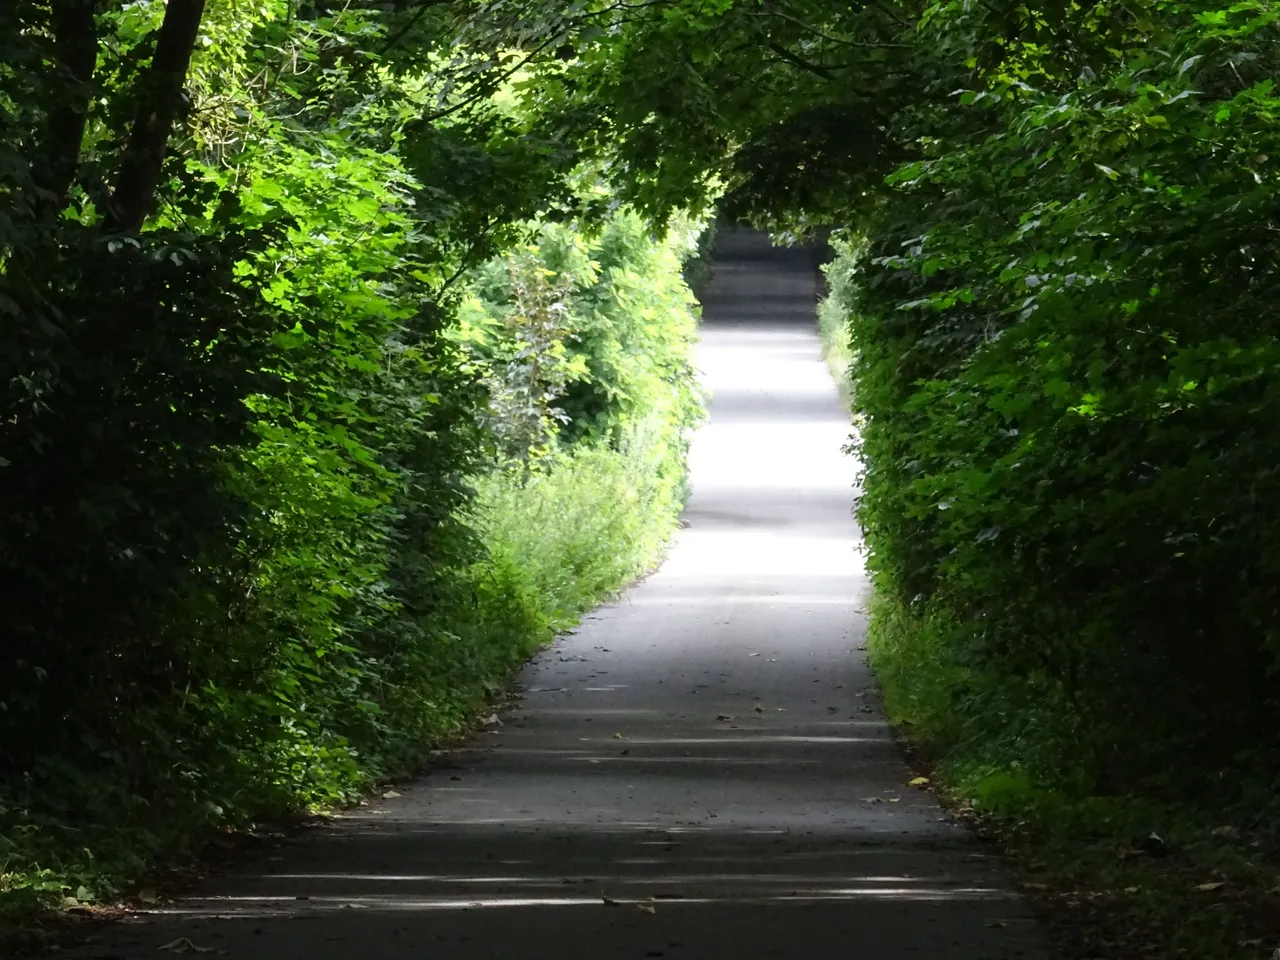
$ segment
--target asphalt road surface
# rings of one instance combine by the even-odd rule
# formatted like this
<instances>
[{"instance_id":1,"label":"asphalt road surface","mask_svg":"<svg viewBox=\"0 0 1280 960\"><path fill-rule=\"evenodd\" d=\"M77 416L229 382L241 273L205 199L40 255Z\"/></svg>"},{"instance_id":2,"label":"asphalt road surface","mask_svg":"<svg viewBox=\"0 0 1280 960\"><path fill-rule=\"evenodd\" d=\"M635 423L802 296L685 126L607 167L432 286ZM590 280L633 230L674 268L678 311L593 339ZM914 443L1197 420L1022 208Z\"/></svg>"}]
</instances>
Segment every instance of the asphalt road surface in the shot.
<instances>
[{"instance_id":1,"label":"asphalt road surface","mask_svg":"<svg viewBox=\"0 0 1280 960\"><path fill-rule=\"evenodd\" d=\"M693 493L682 530L663 567L531 662L520 680L524 698L443 768L323 828L249 855L190 895L105 929L74 956L135 959L190 949L251 960L338 960L342 958L457 958L461 960L766 960L1042 959L1046 954L1033 920L994 857L917 787L877 705L862 651L865 591L850 511L856 464L842 452L850 426L820 355L814 320L815 274L807 252L773 249L759 233L724 233L706 303L699 363L713 396L711 421L698 434L692 458Z\"/></svg>"}]
</instances>

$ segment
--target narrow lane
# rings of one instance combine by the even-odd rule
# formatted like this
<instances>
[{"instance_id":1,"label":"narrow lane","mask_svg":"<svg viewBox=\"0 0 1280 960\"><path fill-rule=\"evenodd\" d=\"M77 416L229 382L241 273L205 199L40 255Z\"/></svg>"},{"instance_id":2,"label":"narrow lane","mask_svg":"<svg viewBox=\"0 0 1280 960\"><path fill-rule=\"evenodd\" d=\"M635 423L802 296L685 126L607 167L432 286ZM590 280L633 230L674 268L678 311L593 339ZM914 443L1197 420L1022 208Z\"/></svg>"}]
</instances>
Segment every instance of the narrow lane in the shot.
<instances>
[{"instance_id":1,"label":"narrow lane","mask_svg":"<svg viewBox=\"0 0 1280 960\"><path fill-rule=\"evenodd\" d=\"M699 361L713 395L711 420L696 439L687 523L661 570L591 616L526 669L519 707L455 758L456 766L270 854L263 853L187 900L106 932L83 956L145 957L176 938L249 960L432 956L468 960L619 960L623 958L866 960L1043 958L1034 922L992 856L909 781L910 775L875 704L861 646L863 588L850 509L855 464L841 452L849 427L814 334L814 276L805 252L773 250L758 233L733 232L723 236L707 300Z\"/></svg>"}]
</instances>

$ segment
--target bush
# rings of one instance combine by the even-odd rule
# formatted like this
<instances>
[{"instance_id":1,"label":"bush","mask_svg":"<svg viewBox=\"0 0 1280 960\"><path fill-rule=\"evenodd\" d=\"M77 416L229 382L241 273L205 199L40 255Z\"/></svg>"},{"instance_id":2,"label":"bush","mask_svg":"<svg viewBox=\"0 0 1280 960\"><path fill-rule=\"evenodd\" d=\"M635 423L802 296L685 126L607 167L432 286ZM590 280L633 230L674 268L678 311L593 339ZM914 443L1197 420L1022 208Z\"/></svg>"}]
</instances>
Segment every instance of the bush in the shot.
<instances>
[{"instance_id":1,"label":"bush","mask_svg":"<svg viewBox=\"0 0 1280 960\"><path fill-rule=\"evenodd\" d=\"M1042 784L1099 792L1220 790L1242 746L1270 747L1277 732L1276 643L1279 514L1274 512L1280 359L1276 346L1274 239L1258 227L1274 215L1275 193L1252 170L1258 156L1273 155L1274 14L1246 4L1213 15L1173 6L1127 37L1123 19L1104 28L1071 26L1096 56L1085 75L1062 75L1052 57L1029 59L1016 79L993 65L959 98L947 125L921 115L914 120L940 138L892 177L892 193L868 228L866 253L847 252L833 273L856 278L857 296L848 298L866 480L860 507L882 606L881 668L917 689L903 704L945 696L938 672L953 676L961 699L935 734L971 750L974 732ZM937 50L972 48L972 22L938 17L926 29Z\"/></svg>"},{"instance_id":2,"label":"bush","mask_svg":"<svg viewBox=\"0 0 1280 960\"><path fill-rule=\"evenodd\" d=\"M488 566L476 589L497 576L523 612L521 618L545 634L570 624L576 615L654 563L674 525L686 492L686 456L691 435L703 411L691 361L696 325L695 304L682 275L685 264L698 253L699 225L678 217L661 243L653 240L643 219L622 207L589 236L563 225L539 225L536 243L476 270L456 335L490 389L489 421L503 442L504 463L476 480L477 495L465 515L485 546Z\"/></svg>"},{"instance_id":3,"label":"bush","mask_svg":"<svg viewBox=\"0 0 1280 960\"><path fill-rule=\"evenodd\" d=\"M664 455L661 433L641 430L618 450L586 444L562 455L526 481L515 471L498 472L481 480L467 515L486 546L488 558L471 570L476 593L494 595L493 605L509 602L519 610L519 620L526 625L526 652L577 621L577 616L654 566L673 531L680 504L673 478L657 469Z\"/></svg>"},{"instance_id":4,"label":"bush","mask_svg":"<svg viewBox=\"0 0 1280 960\"><path fill-rule=\"evenodd\" d=\"M628 441L634 426L655 416L662 421L663 454L678 473L691 431L702 411L691 362L691 349L696 331L695 302L682 276L682 266L696 255L700 226L681 217L671 225L663 242L655 242L645 221L631 209L619 208L591 236L565 225L545 224L538 227L537 242L525 250L487 264L478 271L462 309L458 340L469 349L491 387L491 421L499 433L519 438L505 450L514 459L532 462L559 446L588 442L617 446Z\"/></svg>"},{"instance_id":5,"label":"bush","mask_svg":"<svg viewBox=\"0 0 1280 960\"><path fill-rule=\"evenodd\" d=\"M836 256L821 266L825 282L825 295L818 306L818 323L824 358L837 383L846 391L851 376L853 359L849 319L858 312L859 287L856 272L858 262L857 247L851 246L849 241L835 236L828 241Z\"/></svg>"}]
</instances>

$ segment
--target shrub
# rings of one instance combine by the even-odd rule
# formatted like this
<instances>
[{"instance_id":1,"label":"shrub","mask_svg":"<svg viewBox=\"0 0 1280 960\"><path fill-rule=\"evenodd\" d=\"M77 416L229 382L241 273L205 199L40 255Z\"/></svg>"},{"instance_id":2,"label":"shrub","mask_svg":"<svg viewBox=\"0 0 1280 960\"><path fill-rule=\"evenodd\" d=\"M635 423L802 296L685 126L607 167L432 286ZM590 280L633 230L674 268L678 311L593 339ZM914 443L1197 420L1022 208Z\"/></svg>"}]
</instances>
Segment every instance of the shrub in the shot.
<instances>
[{"instance_id":1,"label":"shrub","mask_svg":"<svg viewBox=\"0 0 1280 960\"><path fill-rule=\"evenodd\" d=\"M883 661L935 660L941 634L970 691L949 738L962 741L975 724L1042 782L1106 791L1213 785L1240 744L1268 744L1276 733L1276 539L1280 517L1273 511L1280 374L1276 344L1274 240L1258 226L1274 214L1274 192L1252 172L1257 156L1272 155L1274 13L1246 4L1214 15L1174 6L1127 38L1080 29L1081 43L1110 45L1079 78L1031 54L1016 78L994 65L957 99L951 127L929 126L940 139L891 178L893 192L869 228L866 254L848 254L839 269L859 284L852 313L854 403L866 420L861 439L867 479L860 507L878 590L891 601L894 635L914 623L919 638L884 647ZM938 50L971 44L970 23L939 17L926 27ZM941 695L925 672L920 697Z\"/></svg>"}]
</instances>

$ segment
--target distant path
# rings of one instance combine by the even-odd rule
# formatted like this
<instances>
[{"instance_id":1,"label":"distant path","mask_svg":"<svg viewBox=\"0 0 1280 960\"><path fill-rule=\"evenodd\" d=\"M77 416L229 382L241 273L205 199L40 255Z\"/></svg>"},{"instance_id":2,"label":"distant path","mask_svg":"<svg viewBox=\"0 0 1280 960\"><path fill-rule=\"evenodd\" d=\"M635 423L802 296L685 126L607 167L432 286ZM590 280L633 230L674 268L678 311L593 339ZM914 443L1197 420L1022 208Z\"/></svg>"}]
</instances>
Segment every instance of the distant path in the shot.
<instances>
[{"instance_id":1,"label":"distant path","mask_svg":"<svg viewBox=\"0 0 1280 960\"><path fill-rule=\"evenodd\" d=\"M1043 960L1035 925L989 855L916 787L871 696L862 649L862 582L850 516L854 463L840 451L849 428L814 334L814 275L804 252L773 250L758 233L723 235L706 303L700 362L713 393L712 418L696 441L687 523L663 568L542 655L525 671L521 706L457 757L458 769L435 772L410 789L251 861L163 914L112 928L83 956L157 958L156 947L180 936L244 960L453 960L618 960L622 958L854 960Z\"/></svg>"}]
</instances>

